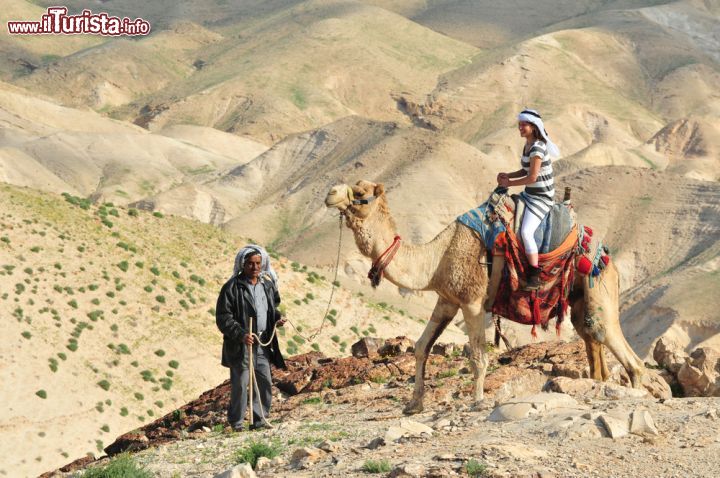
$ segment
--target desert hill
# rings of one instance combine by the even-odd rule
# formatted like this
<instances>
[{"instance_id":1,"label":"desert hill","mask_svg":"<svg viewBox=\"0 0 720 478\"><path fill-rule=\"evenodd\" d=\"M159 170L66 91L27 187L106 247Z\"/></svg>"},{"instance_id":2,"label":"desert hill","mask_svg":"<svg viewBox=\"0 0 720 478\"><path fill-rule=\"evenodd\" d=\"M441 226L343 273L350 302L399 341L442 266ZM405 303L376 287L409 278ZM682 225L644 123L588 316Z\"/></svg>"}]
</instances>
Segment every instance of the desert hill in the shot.
<instances>
[{"instance_id":1,"label":"desert hill","mask_svg":"<svg viewBox=\"0 0 720 478\"><path fill-rule=\"evenodd\" d=\"M15 476L36 474L108 445L113 437L164 414L225 379L227 372L218 364L222 338L213 321L217 292L231 273L235 252L246 240L201 223L107 204L92 206L73 195L62 196L36 192L30 189L1 185L0 192L4 209L0 217L0 311L6 319L6 339L0 347L3 404L7 406L1 420L3 450L20 441L33 453L20 453L4 461L0 469ZM284 305L291 323L279 338L286 355L318 349L331 356L346 352L348 344L367 334L393 335L398 329L419 336L425 322L370 295L366 298L340 287L335 292L328 321L323 332L312 342L305 340L320 326L332 287L326 271L314 270L275 254ZM446 336L460 342L464 334L454 327Z\"/></svg>"}]
</instances>

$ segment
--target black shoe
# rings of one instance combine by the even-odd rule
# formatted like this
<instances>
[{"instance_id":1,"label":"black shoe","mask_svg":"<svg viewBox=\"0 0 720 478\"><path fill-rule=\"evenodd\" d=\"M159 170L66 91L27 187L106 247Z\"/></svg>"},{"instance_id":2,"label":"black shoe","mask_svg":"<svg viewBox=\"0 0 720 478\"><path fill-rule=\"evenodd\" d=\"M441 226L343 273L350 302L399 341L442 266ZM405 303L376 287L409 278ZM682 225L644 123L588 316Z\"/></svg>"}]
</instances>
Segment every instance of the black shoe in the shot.
<instances>
[{"instance_id":1,"label":"black shoe","mask_svg":"<svg viewBox=\"0 0 720 478\"><path fill-rule=\"evenodd\" d=\"M268 429L273 428L271 424L266 421L262 421L254 424L249 427L250 430L255 430Z\"/></svg>"},{"instance_id":2,"label":"black shoe","mask_svg":"<svg viewBox=\"0 0 720 478\"><path fill-rule=\"evenodd\" d=\"M528 291L533 291L539 289L541 285L540 274L540 268L530 266L530 272L528 276L526 284L523 290Z\"/></svg>"},{"instance_id":3,"label":"black shoe","mask_svg":"<svg viewBox=\"0 0 720 478\"><path fill-rule=\"evenodd\" d=\"M244 427L242 423L238 424L235 424L231 425L231 428L233 432L240 432L244 431Z\"/></svg>"}]
</instances>

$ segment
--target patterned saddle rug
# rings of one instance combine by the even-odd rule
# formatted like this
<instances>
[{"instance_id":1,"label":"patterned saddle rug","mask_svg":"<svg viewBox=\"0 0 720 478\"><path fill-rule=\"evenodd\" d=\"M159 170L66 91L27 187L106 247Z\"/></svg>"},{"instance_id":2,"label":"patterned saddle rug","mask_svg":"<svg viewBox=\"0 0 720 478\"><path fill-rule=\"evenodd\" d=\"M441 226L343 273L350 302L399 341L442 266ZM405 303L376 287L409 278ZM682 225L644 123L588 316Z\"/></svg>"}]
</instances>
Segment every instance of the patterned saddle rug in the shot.
<instances>
[{"instance_id":1,"label":"patterned saddle rug","mask_svg":"<svg viewBox=\"0 0 720 478\"><path fill-rule=\"evenodd\" d=\"M542 287L535 291L524 291L524 287L528 269L528 264L519 233L525 206L521 196L509 196L506 189L497 188L485 203L457 218L459 222L477 231L492 255L505 257L505 264L500 282L492 307L493 314L519 323L532 325L532 335L536 337L536 325L547 328L549 320L555 317L558 333L567 309L569 293L573 283L575 270L575 261L578 243L578 229L575 223L575 215L570 206L563 203L556 203L535 232L535 239L538 245Z\"/></svg>"},{"instance_id":2,"label":"patterned saddle rug","mask_svg":"<svg viewBox=\"0 0 720 478\"><path fill-rule=\"evenodd\" d=\"M525 210L525 203L519 195L510 196L500 190L496 190L485 203L457 217L457 221L479 233L488 251L492 251L496 238L510 227L520 241L519 229L522 223L522 217ZM534 235L540 254L547 253L557 248L568 235L575 223L574 215L568 206L562 203L556 203L540 224Z\"/></svg>"}]
</instances>

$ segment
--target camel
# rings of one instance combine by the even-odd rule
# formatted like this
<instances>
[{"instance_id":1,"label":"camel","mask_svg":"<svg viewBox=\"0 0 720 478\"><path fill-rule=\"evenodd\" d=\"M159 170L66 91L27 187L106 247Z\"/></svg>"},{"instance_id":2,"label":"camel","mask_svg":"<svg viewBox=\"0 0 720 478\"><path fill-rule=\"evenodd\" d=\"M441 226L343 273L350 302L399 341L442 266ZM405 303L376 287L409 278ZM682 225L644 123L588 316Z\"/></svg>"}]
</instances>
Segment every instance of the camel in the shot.
<instances>
[{"instance_id":1,"label":"camel","mask_svg":"<svg viewBox=\"0 0 720 478\"><path fill-rule=\"evenodd\" d=\"M484 406L484 382L488 361L485 349L485 299L497 291L504 259L495 257L491 279L484 263L487 257L484 243L467 227L454 220L430 242L420 245L402 243L392 261L385 270L385 277L397 287L418 291L435 291L438 298L430 319L415 347L416 368L414 388L412 398L404 408L405 415L423 411L424 377L427 357L436 340L461 309L467 330L471 352L470 362L474 380L473 391L473 407ZM589 287L587 278L577 274L570 299L572 324L585 344L592 379L606 381L610 374L605 360L604 347L609 348L627 372L634 388L641 388L644 365L626 341L619 324L619 274L612 261L602 274L602 286ZM353 231L356 244L361 253L374 261L392 244L398 231L387 202L384 185L362 180L353 187L343 184L331 188L325 199L326 207L339 209L344 215L346 226Z\"/></svg>"}]
</instances>

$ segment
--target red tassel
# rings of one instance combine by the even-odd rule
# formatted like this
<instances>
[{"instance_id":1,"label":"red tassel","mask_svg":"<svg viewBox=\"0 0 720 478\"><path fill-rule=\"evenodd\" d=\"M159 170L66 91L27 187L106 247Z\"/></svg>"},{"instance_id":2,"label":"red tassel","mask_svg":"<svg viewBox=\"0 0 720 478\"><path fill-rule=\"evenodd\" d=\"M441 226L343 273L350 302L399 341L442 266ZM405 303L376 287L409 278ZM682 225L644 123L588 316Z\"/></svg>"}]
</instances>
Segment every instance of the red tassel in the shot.
<instances>
[{"instance_id":1,"label":"red tassel","mask_svg":"<svg viewBox=\"0 0 720 478\"><path fill-rule=\"evenodd\" d=\"M593 235L593 231L590 227L586 226L584 226L585 234L589 236L591 236Z\"/></svg>"},{"instance_id":2,"label":"red tassel","mask_svg":"<svg viewBox=\"0 0 720 478\"><path fill-rule=\"evenodd\" d=\"M601 259L603 263L607 266L608 265L610 261L610 257L606 255L602 256L601 255Z\"/></svg>"},{"instance_id":3,"label":"red tassel","mask_svg":"<svg viewBox=\"0 0 720 478\"><path fill-rule=\"evenodd\" d=\"M531 330L531 334L534 340L538 338L536 330L536 326L534 323Z\"/></svg>"}]
</instances>

